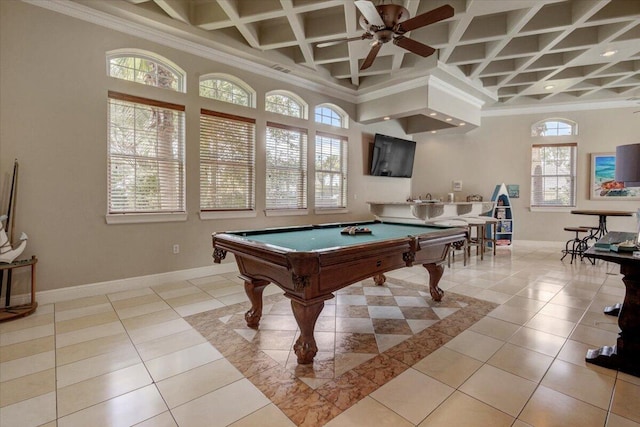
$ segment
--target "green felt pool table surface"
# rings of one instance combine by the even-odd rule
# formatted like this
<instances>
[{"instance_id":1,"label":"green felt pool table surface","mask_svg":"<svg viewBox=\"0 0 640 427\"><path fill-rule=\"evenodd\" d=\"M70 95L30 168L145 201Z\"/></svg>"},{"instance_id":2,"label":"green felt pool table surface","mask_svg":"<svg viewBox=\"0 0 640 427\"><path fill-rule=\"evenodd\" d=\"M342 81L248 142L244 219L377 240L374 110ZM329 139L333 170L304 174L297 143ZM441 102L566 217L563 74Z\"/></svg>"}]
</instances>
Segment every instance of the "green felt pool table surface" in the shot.
<instances>
[{"instance_id":1,"label":"green felt pool table surface","mask_svg":"<svg viewBox=\"0 0 640 427\"><path fill-rule=\"evenodd\" d=\"M322 250L338 247L344 247L382 241L410 236L418 236L442 231L443 227L393 223L372 223L364 222L355 224L359 227L365 227L371 230L371 234L362 233L353 235L341 234L341 230L345 227L345 224L327 225L320 226L293 228L291 230L283 229L238 232L232 233L249 241L258 242L294 251L307 252Z\"/></svg>"}]
</instances>

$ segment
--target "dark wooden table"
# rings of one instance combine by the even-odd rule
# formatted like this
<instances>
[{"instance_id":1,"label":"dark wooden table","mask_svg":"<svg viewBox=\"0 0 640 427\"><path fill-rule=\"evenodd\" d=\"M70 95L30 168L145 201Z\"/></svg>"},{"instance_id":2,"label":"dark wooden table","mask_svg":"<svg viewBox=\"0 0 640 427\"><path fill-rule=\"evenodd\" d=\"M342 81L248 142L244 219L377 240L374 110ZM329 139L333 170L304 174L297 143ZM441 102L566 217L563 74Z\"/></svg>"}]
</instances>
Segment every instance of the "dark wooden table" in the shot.
<instances>
[{"instance_id":1,"label":"dark wooden table","mask_svg":"<svg viewBox=\"0 0 640 427\"><path fill-rule=\"evenodd\" d=\"M608 216L632 216L634 212L625 211L607 210L572 210L570 213L580 215L587 215L598 216L599 218L598 230L594 235L595 238L602 238L608 232L607 227L606 221Z\"/></svg>"},{"instance_id":2,"label":"dark wooden table","mask_svg":"<svg viewBox=\"0 0 640 427\"><path fill-rule=\"evenodd\" d=\"M587 352L586 361L604 367L618 370L640 377L640 258L634 258L631 252L617 252L596 250L595 244L585 252L585 256L619 264L626 290L624 300L619 311L618 322L620 330L619 336L614 346L605 346L598 349L591 349ZM637 237L635 233L617 232L609 232L596 243L601 244L619 243L628 240L633 240Z\"/></svg>"},{"instance_id":3,"label":"dark wooden table","mask_svg":"<svg viewBox=\"0 0 640 427\"><path fill-rule=\"evenodd\" d=\"M299 365L312 363L317 350L314 334L315 323L324 306L324 301L334 297L332 292L370 277L379 285L384 283L384 273L402 267L421 264L429 271L429 287L432 298L439 302L444 292L437 286L445 268L441 265L447 257L450 244L467 238L467 230L460 228L446 228L420 225L385 223L377 221L357 224L372 231L368 234L344 235L340 232L347 224L333 224L217 233L213 233L214 262L219 263L226 255L227 251L233 253L252 307L244 316L249 327L257 328L262 314L262 296L264 288L271 282L283 289L286 297L290 299L293 313L301 334L293 346Z\"/></svg>"},{"instance_id":4,"label":"dark wooden table","mask_svg":"<svg viewBox=\"0 0 640 427\"><path fill-rule=\"evenodd\" d=\"M5 301L6 299L6 306L0 310L0 323L13 318L26 316L34 312L38 305L36 298L36 268L37 258L33 255L30 259L18 260L11 263L0 263L0 289L2 288L3 278L3 274L5 270L7 271L6 290ZM30 267L31 271L31 290L30 303L14 306L10 306L12 274L14 269L23 267Z\"/></svg>"}]
</instances>

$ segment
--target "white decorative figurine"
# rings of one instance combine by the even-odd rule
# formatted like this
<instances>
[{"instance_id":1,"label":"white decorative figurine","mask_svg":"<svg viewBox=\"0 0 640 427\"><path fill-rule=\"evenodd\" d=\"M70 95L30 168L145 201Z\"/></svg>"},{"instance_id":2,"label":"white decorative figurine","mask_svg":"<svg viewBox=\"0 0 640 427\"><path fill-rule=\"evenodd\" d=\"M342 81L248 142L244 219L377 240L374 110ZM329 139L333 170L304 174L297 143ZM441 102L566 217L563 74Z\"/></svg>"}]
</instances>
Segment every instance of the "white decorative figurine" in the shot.
<instances>
[{"instance_id":1,"label":"white decorative figurine","mask_svg":"<svg viewBox=\"0 0 640 427\"><path fill-rule=\"evenodd\" d=\"M7 219L7 215L0 215L0 263L11 263L23 252L26 247L28 236L23 232L19 239L21 242L19 246L15 248L13 248L5 231L2 222Z\"/></svg>"}]
</instances>

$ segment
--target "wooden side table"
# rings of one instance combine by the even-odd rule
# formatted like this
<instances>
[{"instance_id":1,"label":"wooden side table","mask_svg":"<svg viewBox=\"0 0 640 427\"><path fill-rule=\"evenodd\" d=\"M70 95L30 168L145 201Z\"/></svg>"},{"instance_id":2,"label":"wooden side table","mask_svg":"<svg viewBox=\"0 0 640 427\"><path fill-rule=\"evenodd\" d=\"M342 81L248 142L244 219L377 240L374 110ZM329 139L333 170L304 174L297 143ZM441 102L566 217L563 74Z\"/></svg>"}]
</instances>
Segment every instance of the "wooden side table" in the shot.
<instances>
[{"instance_id":1,"label":"wooden side table","mask_svg":"<svg viewBox=\"0 0 640 427\"><path fill-rule=\"evenodd\" d=\"M624 301L620 306L618 319L619 333L616 344L588 350L585 357L586 362L607 368L614 369L636 376L640 378L640 258L633 257L632 252L619 252L598 250L594 245L585 252L585 256L615 263L620 265L620 273L624 276L622 280L625 286L625 292ZM638 234L625 232L609 232L597 242L601 244L609 244L618 243L635 238Z\"/></svg>"},{"instance_id":2,"label":"wooden side table","mask_svg":"<svg viewBox=\"0 0 640 427\"><path fill-rule=\"evenodd\" d=\"M36 287L36 268L37 258L33 255L30 259L20 260L9 263L0 263L0 289L2 285L4 273L7 269L6 306L0 310L0 322L19 317L27 316L35 311L38 305L35 299ZM11 286L12 273L15 268L27 267L31 266L31 303L14 306L10 306Z\"/></svg>"}]
</instances>

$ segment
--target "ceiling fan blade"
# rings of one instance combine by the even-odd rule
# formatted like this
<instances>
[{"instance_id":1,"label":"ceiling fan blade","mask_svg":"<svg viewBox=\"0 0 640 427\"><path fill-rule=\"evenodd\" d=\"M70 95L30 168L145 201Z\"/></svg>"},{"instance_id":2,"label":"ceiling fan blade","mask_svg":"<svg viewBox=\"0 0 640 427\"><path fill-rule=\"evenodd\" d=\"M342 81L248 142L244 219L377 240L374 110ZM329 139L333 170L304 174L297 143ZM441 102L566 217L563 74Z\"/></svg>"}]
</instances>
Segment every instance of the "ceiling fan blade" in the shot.
<instances>
[{"instance_id":1,"label":"ceiling fan blade","mask_svg":"<svg viewBox=\"0 0 640 427\"><path fill-rule=\"evenodd\" d=\"M379 13L374 4L367 0L358 0L354 2L356 6L367 21L372 25L379 27L384 27L385 25Z\"/></svg>"},{"instance_id":2,"label":"ceiling fan blade","mask_svg":"<svg viewBox=\"0 0 640 427\"><path fill-rule=\"evenodd\" d=\"M370 35L372 34L366 33L360 36L338 40L323 42L316 44L316 47L321 48L327 47L343 43L348 42L359 40L370 39L374 36Z\"/></svg>"},{"instance_id":3,"label":"ceiling fan blade","mask_svg":"<svg viewBox=\"0 0 640 427\"><path fill-rule=\"evenodd\" d=\"M454 14L454 9L449 5L444 5L423 14L418 15L398 24L396 29L396 33L401 34L412 30L418 28L452 17Z\"/></svg>"},{"instance_id":4,"label":"ceiling fan blade","mask_svg":"<svg viewBox=\"0 0 640 427\"><path fill-rule=\"evenodd\" d=\"M370 51L365 60L362 64L359 70L363 70L370 67L373 63L378 53L382 46L382 43L377 43L372 46Z\"/></svg>"},{"instance_id":5,"label":"ceiling fan blade","mask_svg":"<svg viewBox=\"0 0 640 427\"><path fill-rule=\"evenodd\" d=\"M431 55L435 52L435 49L427 45L421 43L409 38L402 36L397 37L392 40L394 44L423 57L427 57Z\"/></svg>"}]
</instances>

